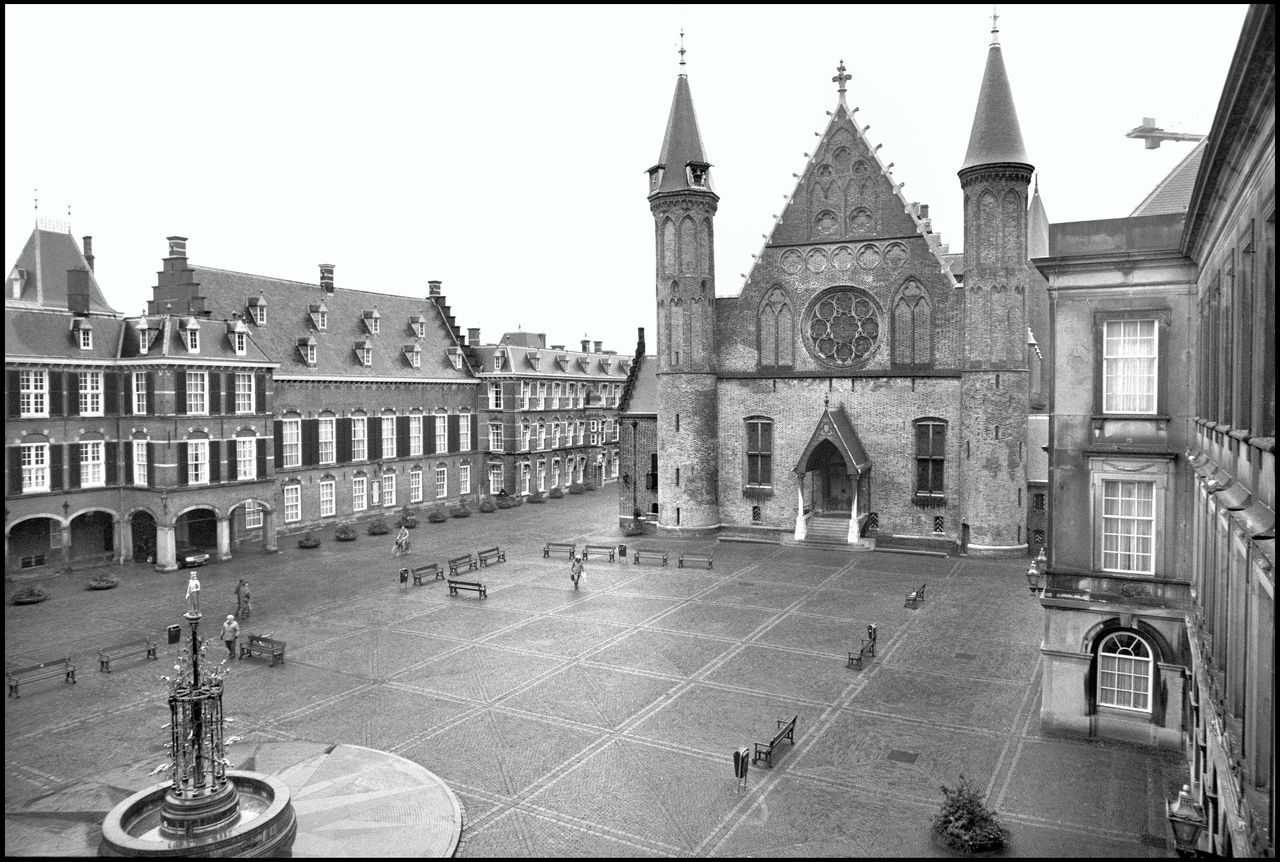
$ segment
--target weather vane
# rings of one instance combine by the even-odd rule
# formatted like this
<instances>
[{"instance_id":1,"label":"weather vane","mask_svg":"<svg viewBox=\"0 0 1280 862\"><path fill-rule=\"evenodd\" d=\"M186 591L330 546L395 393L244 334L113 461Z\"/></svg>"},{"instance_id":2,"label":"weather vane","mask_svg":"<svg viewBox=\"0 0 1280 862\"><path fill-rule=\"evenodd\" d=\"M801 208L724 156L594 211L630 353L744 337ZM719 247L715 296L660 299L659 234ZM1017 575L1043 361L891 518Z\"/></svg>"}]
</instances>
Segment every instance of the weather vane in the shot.
<instances>
[{"instance_id":1,"label":"weather vane","mask_svg":"<svg viewBox=\"0 0 1280 862\"><path fill-rule=\"evenodd\" d=\"M846 94L846 83L851 79L851 75L847 74L842 58L837 68L838 74L832 78L832 81L838 84L838 93L841 104L845 104Z\"/></svg>"},{"instance_id":2,"label":"weather vane","mask_svg":"<svg viewBox=\"0 0 1280 862\"><path fill-rule=\"evenodd\" d=\"M684 45L684 32L682 27L679 34L680 38L680 46L678 50L680 57L679 64L681 68L681 74L684 74L685 61L684 56L686 52Z\"/></svg>"},{"instance_id":3,"label":"weather vane","mask_svg":"<svg viewBox=\"0 0 1280 862\"><path fill-rule=\"evenodd\" d=\"M992 36L991 43L993 45L999 44L998 37L998 15L996 5L993 3L993 11L991 16L992 20L992 27L991 32Z\"/></svg>"}]
</instances>

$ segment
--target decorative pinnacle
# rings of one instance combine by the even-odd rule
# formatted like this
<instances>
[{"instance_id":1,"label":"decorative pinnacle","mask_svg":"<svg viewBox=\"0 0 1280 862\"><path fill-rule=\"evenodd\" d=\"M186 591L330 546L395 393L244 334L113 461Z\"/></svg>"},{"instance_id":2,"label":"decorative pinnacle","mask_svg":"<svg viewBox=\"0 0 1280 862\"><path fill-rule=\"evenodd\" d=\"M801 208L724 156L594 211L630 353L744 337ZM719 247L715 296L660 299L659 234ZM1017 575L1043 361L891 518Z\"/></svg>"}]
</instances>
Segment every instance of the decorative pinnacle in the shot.
<instances>
[{"instance_id":1,"label":"decorative pinnacle","mask_svg":"<svg viewBox=\"0 0 1280 862\"><path fill-rule=\"evenodd\" d=\"M1000 44L998 37L998 15L995 4L993 4L992 20L991 39L991 45L995 46Z\"/></svg>"},{"instance_id":2,"label":"decorative pinnacle","mask_svg":"<svg viewBox=\"0 0 1280 862\"><path fill-rule=\"evenodd\" d=\"M852 77L846 73L846 68L842 59L837 68L838 74L832 78L832 81L838 84L838 88L839 100L842 105L846 102L846 84Z\"/></svg>"},{"instance_id":3,"label":"decorative pinnacle","mask_svg":"<svg viewBox=\"0 0 1280 862\"><path fill-rule=\"evenodd\" d=\"M682 27L679 34L680 38L680 46L678 50L680 57L679 63L680 67L680 74L682 75L686 74L684 56L686 52L684 45L684 32Z\"/></svg>"}]
</instances>

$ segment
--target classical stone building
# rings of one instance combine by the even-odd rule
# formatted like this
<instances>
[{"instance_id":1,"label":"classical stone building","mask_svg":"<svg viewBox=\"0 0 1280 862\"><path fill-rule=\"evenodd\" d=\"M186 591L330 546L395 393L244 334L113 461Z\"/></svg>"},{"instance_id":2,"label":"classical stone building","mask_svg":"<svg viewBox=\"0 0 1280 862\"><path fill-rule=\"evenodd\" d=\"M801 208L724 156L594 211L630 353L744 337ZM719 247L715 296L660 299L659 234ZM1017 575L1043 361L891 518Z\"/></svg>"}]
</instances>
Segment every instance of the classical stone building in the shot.
<instances>
[{"instance_id":1,"label":"classical stone building","mask_svg":"<svg viewBox=\"0 0 1280 862\"><path fill-rule=\"evenodd\" d=\"M965 251L957 262L933 231L926 207L909 200L846 103L846 70L838 69L839 98L821 139L738 295L715 297L714 221L719 201L694 111L688 78L681 69L658 162L649 171L649 204L654 217L657 297L656 406L656 500L659 531L676 534L726 533L780 540L825 540L867 547L892 541L994 554L1025 554L1029 541L1028 446L1043 446L1043 421L1029 433L1028 415L1045 404L1034 357L1049 335L1028 325L1047 326L1043 280L1028 267L1028 212L1043 221L1043 206L1031 206L1032 165L1025 151L995 30L967 149L958 161L965 216ZM630 489L620 488L620 515L630 515Z\"/></svg>"}]
</instances>

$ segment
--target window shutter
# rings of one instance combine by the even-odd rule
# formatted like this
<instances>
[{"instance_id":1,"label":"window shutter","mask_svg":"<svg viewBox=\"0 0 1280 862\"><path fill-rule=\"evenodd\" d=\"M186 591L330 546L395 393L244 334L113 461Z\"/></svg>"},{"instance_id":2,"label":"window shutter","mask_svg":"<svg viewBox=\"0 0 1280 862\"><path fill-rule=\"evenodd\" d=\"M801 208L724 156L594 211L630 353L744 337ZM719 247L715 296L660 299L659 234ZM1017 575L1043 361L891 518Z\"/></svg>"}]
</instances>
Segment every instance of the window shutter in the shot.
<instances>
[{"instance_id":1,"label":"window shutter","mask_svg":"<svg viewBox=\"0 0 1280 862\"><path fill-rule=\"evenodd\" d=\"M470 438L471 440L471 451L478 451L479 444L478 441L478 415L473 414L470 416L471 430Z\"/></svg>"},{"instance_id":2,"label":"window shutter","mask_svg":"<svg viewBox=\"0 0 1280 862\"><path fill-rule=\"evenodd\" d=\"M274 464L276 469L280 469L283 464L283 421L278 419L274 421Z\"/></svg>"},{"instance_id":3,"label":"window shutter","mask_svg":"<svg viewBox=\"0 0 1280 862\"><path fill-rule=\"evenodd\" d=\"M424 450L425 454L436 454L436 446L435 441L436 417L433 415L424 416Z\"/></svg>"},{"instance_id":4,"label":"window shutter","mask_svg":"<svg viewBox=\"0 0 1280 862\"><path fill-rule=\"evenodd\" d=\"M303 464L309 466L318 465L318 419L310 418L301 420L301 436Z\"/></svg>"},{"instance_id":5,"label":"window shutter","mask_svg":"<svg viewBox=\"0 0 1280 862\"><path fill-rule=\"evenodd\" d=\"M136 379L132 373L124 372L122 380L122 400L127 399L127 403L122 406L121 414L136 415L137 393Z\"/></svg>"},{"instance_id":6,"label":"window shutter","mask_svg":"<svg viewBox=\"0 0 1280 862\"><path fill-rule=\"evenodd\" d=\"M264 373L259 373L255 375L255 387L256 409L256 413L267 413L266 391L267 387L267 375Z\"/></svg>"},{"instance_id":7,"label":"window shutter","mask_svg":"<svg viewBox=\"0 0 1280 862\"><path fill-rule=\"evenodd\" d=\"M185 486L189 484L188 475L189 472L188 443L184 441L178 444L178 469L177 484L181 486Z\"/></svg>"},{"instance_id":8,"label":"window shutter","mask_svg":"<svg viewBox=\"0 0 1280 862\"><path fill-rule=\"evenodd\" d=\"M457 452L459 447L459 417L456 413L447 417L447 444L449 452Z\"/></svg>"},{"instance_id":9,"label":"window shutter","mask_svg":"<svg viewBox=\"0 0 1280 862\"><path fill-rule=\"evenodd\" d=\"M17 417L20 413L20 373L14 369L7 372L8 408L7 414L9 418Z\"/></svg>"},{"instance_id":10,"label":"window shutter","mask_svg":"<svg viewBox=\"0 0 1280 862\"><path fill-rule=\"evenodd\" d=\"M65 416L64 390L65 372L57 371L50 371L48 376L49 380L49 412L51 417Z\"/></svg>"},{"instance_id":11,"label":"window shutter","mask_svg":"<svg viewBox=\"0 0 1280 862\"><path fill-rule=\"evenodd\" d=\"M79 448L79 443L66 444L67 448L67 461L69 476L68 489L78 489L81 485L81 468Z\"/></svg>"},{"instance_id":12,"label":"window shutter","mask_svg":"<svg viewBox=\"0 0 1280 862\"><path fill-rule=\"evenodd\" d=\"M208 371L206 375L208 383L208 398L207 407L210 415L219 415L223 412L222 397L222 374L214 371Z\"/></svg>"},{"instance_id":13,"label":"window shutter","mask_svg":"<svg viewBox=\"0 0 1280 862\"><path fill-rule=\"evenodd\" d=\"M9 482L8 493L11 495L21 495L22 483L21 446L10 446L8 449Z\"/></svg>"},{"instance_id":14,"label":"window shutter","mask_svg":"<svg viewBox=\"0 0 1280 862\"><path fill-rule=\"evenodd\" d=\"M186 373L184 368L179 368L174 371L175 407L174 409L175 415L186 415L187 411L186 394Z\"/></svg>"},{"instance_id":15,"label":"window shutter","mask_svg":"<svg viewBox=\"0 0 1280 862\"><path fill-rule=\"evenodd\" d=\"M78 416L80 412L79 397L79 378L77 372L67 372L67 416Z\"/></svg>"},{"instance_id":16,"label":"window shutter","mask_svg":"<svg viewBox=\"0 0 1280 862\"><path fill-rule=\"evenodd\" d=\"M104 447L105 451L105 477L107 486L114 486L118 484L119 470L118 457L119 459L119 444L116 442L107 442Z\"/></svg>"},{"instance_id":17,"label":"window shutter","mask_svg":"<svg viewBox=\"0 0 1280 862\"><path fill-rule=\"evenodd\" d=\"M266 438L260 437L256 439L256 452L257 466L256 475L259 480L267 478L267 442Z\"/></svg>"},{"instance_id":18,"label":"window shutter","mask_svg":"<svg viewBox=\"0 0 1280 862\"><path fill-rule=\"evenodd\" d=\"M409 455L409 431L410 417L406 416L400 416L396 418L397 432L397 455L401 457L405 457Z\"/></svg>"},{"instance_id":19,"label":"window shutter","mask_svg":"<svg viewBox=\"0 0 1280 862\"><path fill-rule=\"evenodd\" d=\"M236 411L236 376L235 372L228 372L225 376L224 388L223 388L225 403L223 411L225 415L233 415Z\"/></svg>"},{"instance_id":20,"label":"window shutter","mask_svg":"<svg viewBox=\"0 0 1280 862\"><path fill-rule=\"evenodd\" d=\"M221 476L222 474L221 465L221 452L222 450L221 441L215 440L211 440L209 444L209 458L210 480L214 484L222 482Z\"/></svg>"},{"instance_id":21,"label":"window shutter","mask_svg":"<svg viewBox=\"0 0 1280 862\"><path fill-rule=\"evenodd\" d=\"M103 373L103 406L105 415L119 415L120 384L119 375L114 372L108 371Z\"/></svg>"},{"instance_id":22,"label":"window shutter","mask_svg":"<svg viewBox=\"0 0 1280 862\"><path fill-rule=\"evenodd\" d=\"M155 372L149 372L146 374L147 406L148 414L153 415L158 413L157 407L155 401Z\"/></svg>"},{"instance_id":23,"label":"window shutter","mask_svg":"<svg viewBox=\"0 0 1280 862\"><path fill-rule=\"evenodd\" d=\"M350 461L352 444L351 438L352 432L352 420L348 417L339 417L335 424L335 434L336 458L339 463L345 463Z\"/></svg>"},{"instance_id":24,"label":"window shutter","mask_svg":"<svg viewBox=\"0 0 1280 862\"><path fill-rule=\"evenodd\" d=\"M371 416L366 421L368 460L376 460L382 458L381 417Z\"/></svg>"},{"instance_id":25,"label":"window shutter","mask_svg":"<svg viewBox=\"0 0 1280 862\"><path fill-rule=\"evenodd\" d=\"M64 446L52 443L49 447L50 471L50 486L51 490L61 490L64 486L63 464Z\"/></svg>"},{"instance_id":26,"label":"window shutter","mask_svg":"<svg viewBox=\"0 0 1280 862\"><path fill-rule=\"evenodd\" d=\"M147 457L147 483L149 487L155 487L155 464L157 448L157 444L153 442L146 443Z\"/></svg>"}]
</instances>

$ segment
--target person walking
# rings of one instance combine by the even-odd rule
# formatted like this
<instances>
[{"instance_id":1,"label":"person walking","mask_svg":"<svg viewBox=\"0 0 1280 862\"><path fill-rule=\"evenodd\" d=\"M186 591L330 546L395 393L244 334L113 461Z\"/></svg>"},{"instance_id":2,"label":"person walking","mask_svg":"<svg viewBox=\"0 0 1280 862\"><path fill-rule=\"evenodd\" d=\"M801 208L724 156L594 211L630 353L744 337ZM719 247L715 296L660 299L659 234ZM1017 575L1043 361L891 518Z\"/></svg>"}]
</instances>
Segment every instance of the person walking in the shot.
<instances>
[{"instance_id":1,"label":"person walking","mask_svg":"<svg viewBox=\"0 0 1280 862\"><path fill-rule=\"evenodd\" d=\"M236 612L235 616L242 618L248 618L247 605L248 583L244 578L240 578L234 590L236 596L237 604Z\"/></svg>"},{"instance_id":2,"label":"person walking","mask_svg":"<svg viewBox=\"0 0 1280 862\"><path fill-rule=\"evenodd\" d=\"M395 549L392 556L398 557L403 553L407 553L409 549L409 539L406 527L402 526L401 527L395 541Z\"/></svg>"},{"instance_id":3,"label":"person walking","mask_svg":"<svg viewBox=\"0 0 1280 862\"><path fill-rule=\"evenodd\" d=\"M398 575L401 591L407 591L409 574L409 569L406 567L400 569Z\"/></svg>"},{"instance_id":4,"label":"person walking","mask_svg":"<svg viewBox=\"0 0 1280 862\"><path fill-rule=\"evenodd\" d=\"M223 624L221 636L228 649L229 659L234 660L236 657L236 643L240 630L238 623L234 615L228 615Z\"/></svg>"},{"instance_id":5,"label":"person walking","mask_svg":"<svg viewBox=\"0 0 1280 862\"><path fill-rule=\"evenodd\" d=\"M575 592L579 587L579 583L584 570L583 558L579 555L575 555L571 567L571 579L574 585Z\"/></svg>"}]
</instances>

